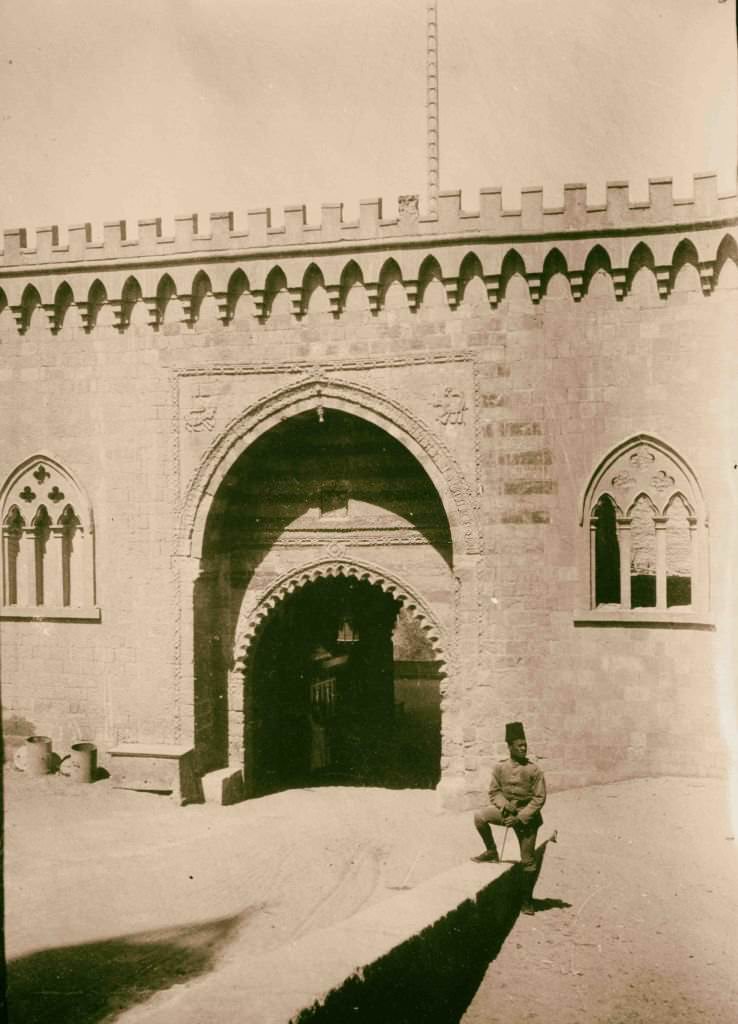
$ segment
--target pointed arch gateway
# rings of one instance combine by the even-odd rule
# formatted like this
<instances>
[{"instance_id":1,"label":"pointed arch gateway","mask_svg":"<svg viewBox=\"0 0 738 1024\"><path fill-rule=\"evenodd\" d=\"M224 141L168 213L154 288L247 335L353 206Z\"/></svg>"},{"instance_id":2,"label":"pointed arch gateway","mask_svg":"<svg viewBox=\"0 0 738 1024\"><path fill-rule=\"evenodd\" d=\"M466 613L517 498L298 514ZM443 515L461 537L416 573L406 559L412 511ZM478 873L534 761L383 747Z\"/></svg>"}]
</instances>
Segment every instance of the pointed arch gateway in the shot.
<instances>
[{"instance_id":1,"label":"pointed arch gateway","mask_svg":"<svg viewBox=\"0 0 738 1024\"><path fill-rule=\"evenodd\" d=\"M400 660L417 675L402 682L411 698L420 687L425 670L432 682L423 695L434 694L426 711L436 722L434 739L426 732L421 741L433 749L435 765L408 782L399 770L396 783L461 790L461 782L441 779L441 748L453 739L441 724L441 688L446 706L460 643L457 623L473 620L480 536L471 491L445 444L413 413L371 388L324 374L273 392L234 420L205 453L186 493L179 529L181 580L193 588L191 600L184 589L181 604L179 697L180 735L188 735L187 710L192 707L192 730L202 769L242 770L251 794L276 788L254 761L258 747L252 729L272 713L263 709L278 690L264 681L317 671L319 647L329 647L316 631L313 651L300 667L279 659L301 628L300 615L320 624L337 613L372 615L369 633L381 619L385 624L372 639L374 658L391 669L393 643L397 676L397 631L408 633L418 652ZM368 452L384 451L404 485L375 501L376 484L357 468L357 482L336 475L336 456L345 448L358 468ZM310 436L331 423L340 441L322 465ZM301 481L302 505L284 487L300 465L313 466L321 479ZM295 457L294 465L264 481L257 477L286 456ZM279 495L281 520L257 505L267 495ZM341 644L342 625L330 620L329 634ZM462 660L474 661L476 628ZM397 747L391 753L395 770L402 759ZM244 549L262 544L253 559ZM304 451L294 451L298 439L306 439ZM304 754L306 720L303 714L301 729ZM323 530L328 540L320 546L317 537ZM400 704L396 684L393 714ZM291 703L281 694L283 711ZM193 664L191 685L186 671Z\"/></svg>"},{"instance_id":2,"label":"pointed arch gateway","mask_svg":"<svg viewBox=\"0 0 738 1024\"><path fill-rule=\"evenodd\" d=\"M251 795L307 784L336 783L434 789L441 777L441 694L448 671L447 638L425 599L387 569L352 557L327 557L299 566L283 575L258 596L245 595L238 618L233 662L228 679L230 763L242 764L246 792ZM397 633L410 630L424 657L411 666L396 659Z\"/></svg>"},{"instance_id":3,"label":"pointed arch gateway","mask_svg":"<svg viewBox=\"0 0 738 1024\"><path fill-rule=\"evenodd\" d=\"M305 411L342 411L372 423L401 443L425 470L438 493L448 519L455 554L475 555L481 551L481 532L470 487L450 452L436 434L416 415L393 399L368 386L327 376L313 377L271 393L234 419L206 451L196 472L187 489L178 529L178 553L182 556L198 559L202 557L205 526L216 492L239 456L261 436L288 417L293 417Z\"/></svg>"}]
</instances>

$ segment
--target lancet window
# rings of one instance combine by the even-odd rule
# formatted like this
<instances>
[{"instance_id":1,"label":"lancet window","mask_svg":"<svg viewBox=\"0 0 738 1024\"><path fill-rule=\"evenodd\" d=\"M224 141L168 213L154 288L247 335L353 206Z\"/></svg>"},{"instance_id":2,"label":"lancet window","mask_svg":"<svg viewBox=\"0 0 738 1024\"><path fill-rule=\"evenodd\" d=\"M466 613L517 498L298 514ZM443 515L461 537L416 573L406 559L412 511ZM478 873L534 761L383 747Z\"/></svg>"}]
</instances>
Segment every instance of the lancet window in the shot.
<instances>
[{"instance_id":1,"label":"lancet window","mask_svg":"<svg viewBox=\"0 0 738 1024\"><path fill-rule=\"evenodd\" d=\"M26 461L10 475L0 496L0 522L2 526L2 613L4 617L27 618L96 618L92 520L89 505L83 493L70 474L54 460L41 456Z\"/></svg>"},{"instance_id":2,"label":"lancet window","mask_svg":"<svg viewBox=\"0 0 738 1024\"><path fill-rule=\"evenodd\" d=\"M707 518L698 482L686 463L672 449L653 438L640 434L612 452L600 465L588 486L582 512L582 526L589 526L590 607L594 610L618 609L631 612L635 618L652 610L659 612L705 611L707 606Z\"/></svg>"}]
</instances>

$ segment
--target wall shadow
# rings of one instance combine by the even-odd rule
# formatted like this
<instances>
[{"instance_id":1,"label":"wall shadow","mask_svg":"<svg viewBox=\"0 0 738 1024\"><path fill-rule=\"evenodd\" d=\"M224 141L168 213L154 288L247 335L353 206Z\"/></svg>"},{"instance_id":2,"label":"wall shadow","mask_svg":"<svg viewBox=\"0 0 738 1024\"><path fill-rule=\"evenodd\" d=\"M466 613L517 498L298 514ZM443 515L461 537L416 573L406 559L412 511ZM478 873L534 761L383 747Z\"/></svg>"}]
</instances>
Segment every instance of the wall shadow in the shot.
<instances>
[{"instance_id":1,"label":"wall shadow","mask_svg":"<svg viewBox=\"0 0 738 1024\"><path fill-rule=\"evenodd\" d=\"M397 1024L459 1024L483 980L490 963L495 960L519 915L521 902L521 871L517 864L481 891L476 898L467 900L441 920L349 979L320 1002L304 1010L295 1018L296 1024L377 1024L380 1020ZM539 909L551 909L564 901L538 900ZM536 852L539 873L545 849L545 842Z\"/></svg>"},{"instance_id":2,"label":"wall shadow","mask_svg":"<svg viewBox=\"0 0 738 1024\"><path fill-rule=\"evenodd\" d=\"M255 907L239 914L196 925L147 932L91 943L39 951L9 962L7 966L7 993L9 1020L25 1024L95 1024L147 1000L157 992L205 973L213 967L219 951L229 940L240 925L255 912Z\"/></svg>"},{"instance_id":3,"label":"wall shadow","mask_svg":"<svg viewBox=\"0 0 738 1024\"><path fill-rule=\"evenodd\" d=\"M490 964L498 955L518 916L520 905L519 871L514 867L474 900L467 900L441 921L394 950L387 956L364 969L361 976L355 974L339 989L329 994L323 1003L304 1010L295 1020L300 1024L374 1024L380 1021L390 1021L394 1024L458 1024L476 993Z\"/></svg>"}]
</instances>

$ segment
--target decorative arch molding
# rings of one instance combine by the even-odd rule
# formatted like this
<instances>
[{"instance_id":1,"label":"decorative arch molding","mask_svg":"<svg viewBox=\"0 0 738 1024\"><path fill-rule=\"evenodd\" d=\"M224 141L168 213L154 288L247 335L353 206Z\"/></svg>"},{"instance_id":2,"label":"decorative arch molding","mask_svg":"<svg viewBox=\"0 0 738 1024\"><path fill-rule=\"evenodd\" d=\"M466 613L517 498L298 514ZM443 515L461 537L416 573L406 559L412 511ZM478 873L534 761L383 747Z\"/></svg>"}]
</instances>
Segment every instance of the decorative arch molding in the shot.
<instances>
[{"instance_id":1,"label":"decorative arch molding","mask_svg":"<svg viewBox=\"0 0 738 1024\"><path fill-rule=\"evenodd\" d=\"M178 527L178 552L185 557L200 558L208 515L218 489L234 463L254 441L285 419L307 411L339 410L371 422L400 442L422 465L438 493L448 519L455 553L478 554L482 546L478 517L470 488L451 452L421 419L394 400L365 385L321 376L317 376L280 389L261 399L233 420L206 451L187 489Z\"/></svg>"},{"instance_id":2,"label":"decorative arch molding","mask_svg":"<svg viewBox=\"0 0 738 1024\"><path fill-rule=\"evenodd\" d=\"M15 492L26 484L41 493L43 483L47 485L46 490L53 490L61 481L65 481L71 489L71 494L76 495L75 510L84 529L92 533L94 528L91 504L84 490L72 474L58 459L43 453L38 453L24 460L7 476L0 490L0 520L4 517L10 505L16 503ZM45 498L37 497L31 500L33 515L40 504L49 504L49 495ZM60 514L70 504L68 500L61 505ZM28 520L29 514L23 517Z\"/></svg>"},{"instance_id":3,"label":"decorative arch molding","mask_svg":"<svg viewBox=\"0 0 738 1024\"><path fill-rule=\"evenodd\" d=\"M99 609L95 606L94 527L91 505L85 491L61 462L44 454L37 454L25 460L10 473L0 491L0 522L2 526L2 599L0 617L27 619L100 619Z\"/></svg>"},{"instance_id":4,"label":"decorative arch molding","mask_svg":"<svg viewBox=\"0 0 738 1024\"><path fill-rule=\"evenodd\" d=\"M693 469L679 453L659 439L646 433L633 436L610 451L597 467L582 497L579 524L588 528L582 532L582 562L589 562L589 598L581 594L582 606L590 608L586 614L601 618L615 615L620 621L683 622L685 614L700 622L709 608L709 585L708 518L703 492Z\"/></svg>"},{"instance_id":5,"label":"decorative arch molding","mask_svg":"<svg viewBox=\"0 0 738 1024\"><path fill-rule=\"evenodd\" d=\"M609 475L628 457L632 458L649 451L660 454L667 462L680 470L684 477L684 481L674 480L670 483L666 477L662 478L663 483L658 486L660 513L664 513L674 495L690 495L688 502L697 517L706 523L708 519L703 493L696 475L691 467L677 451L653 435L640 433L623 442L609 452L596 468L583 495L580 505L579 525L583 525L590 509L594 507L603 495L608 495L619 510L624 511L632 502L639 491L629 497L624 507L622 498L616 498L613 493L614 481L609 479ZM666 472L660 464L654 472Z\"/></svg>"},{"instance_id":6,"label":"decorative arch molding","mask_svg":"<svg viewBox=\"0 0 738 1024\"><path fill-rule=\"evenodd\" d=\"M245 596L238 617L234 647L232 672L244 674L253 642L273 611L291 595L319 579L332 578L354 579L377 587L397 600L418 624L437 658L440 676L445 677L449 672L450 655L444 632L432 613L427 602L410 586L381 567L356 559L329 556L303 564L285 573L260 593Z\"/></svg>"}]
</instances>

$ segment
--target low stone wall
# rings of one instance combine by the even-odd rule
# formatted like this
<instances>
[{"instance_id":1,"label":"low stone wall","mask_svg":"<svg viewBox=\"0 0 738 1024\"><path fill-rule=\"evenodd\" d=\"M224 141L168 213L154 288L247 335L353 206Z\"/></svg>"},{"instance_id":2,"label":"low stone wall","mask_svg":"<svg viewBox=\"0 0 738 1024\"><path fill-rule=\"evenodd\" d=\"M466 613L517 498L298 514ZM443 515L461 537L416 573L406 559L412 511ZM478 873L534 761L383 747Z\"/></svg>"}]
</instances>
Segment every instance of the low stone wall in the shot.
<instances>
[{"instance_id":1,"label":"low stone wall","mask_svg":"<svg viewBox=\"0 0 738 1024\"><path fill-rule=\"evenodd\" d=\"M459 1021L474 995L491 960L497 955L519 912L519 866L512 861L497 865L468 862L369 908L336 925L303 936L248 963L228 962L201 982L162 993L145 1006L132 1009L118 1019L120 1024L198 1024L207 1019L257 1024L375 1024L380 1020L393 1024L446 1024ZM547 843L538 848L539 866Z\"/></svg>"},{"instance_id":2,"label":"low stone wall","mask_svg":"<svg viewBox=\"0 0 738 1024\"><path fill-rule=\"evenodd\" d=\"M387 946L387 951L361 970L355 970L338 986L290 1020L296 1024L343 1024L347 1021L368 1024L384 1021L400 1024L451 1024L460 1020L478 988L490 961L497 955L516 918L519 907L517 867L481 865L479 872L458 868L418 888L403 901L402 897L380 905L372 917L376 922L396 917L413 935ZM417 930L419 914L434 918L428 925ZM445 893L455 905L450 909L441 909ZM351 930L363 928L362 915L352 921ZM270 1019L257 1014L252 1021L265 1022Z\"/></svg>"}]
</instances>

